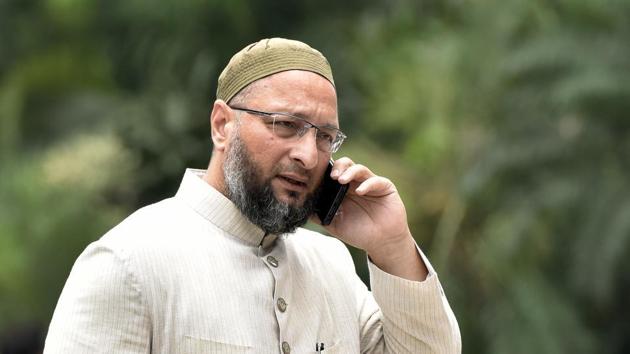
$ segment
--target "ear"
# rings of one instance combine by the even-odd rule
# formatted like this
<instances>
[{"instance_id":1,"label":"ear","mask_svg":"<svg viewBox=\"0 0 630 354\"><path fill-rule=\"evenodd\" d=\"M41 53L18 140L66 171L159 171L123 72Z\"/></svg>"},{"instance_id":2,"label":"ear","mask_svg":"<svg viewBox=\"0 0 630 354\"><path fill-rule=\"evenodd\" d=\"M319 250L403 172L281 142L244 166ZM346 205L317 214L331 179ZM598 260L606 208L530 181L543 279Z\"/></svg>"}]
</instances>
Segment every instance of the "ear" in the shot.
<instances>
[{"instance_id":1,"label":"ear","mask_svg":"<svg viewBox=\"0 0 630 354\"><path fill-rule=\"evenodd\" d=\"M218 151L224 151L234 126L235 120L231 110L223 100L215 100L212 111L210 115L211 133L214 148Z\"/></svg>"}]
</instances>

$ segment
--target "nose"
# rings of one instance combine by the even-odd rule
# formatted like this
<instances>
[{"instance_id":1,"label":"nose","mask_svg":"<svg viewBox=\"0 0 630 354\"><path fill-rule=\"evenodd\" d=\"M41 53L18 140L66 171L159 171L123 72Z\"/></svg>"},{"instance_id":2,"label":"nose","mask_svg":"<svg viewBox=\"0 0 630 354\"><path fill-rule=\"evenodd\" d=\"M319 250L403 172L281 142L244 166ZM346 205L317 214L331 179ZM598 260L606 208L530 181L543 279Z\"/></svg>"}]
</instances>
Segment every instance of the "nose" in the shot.
<instances>
[{"instance_id":1,"label":"nose","mask_svg":"<svg viewBox=\"0 0 630 354\"><path fill-rule=\"evenodd\" d=\"M303 168L309 170L317 166L318 163L319 153L316 142L316 129L310 129L301 137L297 137L291 149L290 154L291 159L298 162Z\"/></svg>"}]
</instances>

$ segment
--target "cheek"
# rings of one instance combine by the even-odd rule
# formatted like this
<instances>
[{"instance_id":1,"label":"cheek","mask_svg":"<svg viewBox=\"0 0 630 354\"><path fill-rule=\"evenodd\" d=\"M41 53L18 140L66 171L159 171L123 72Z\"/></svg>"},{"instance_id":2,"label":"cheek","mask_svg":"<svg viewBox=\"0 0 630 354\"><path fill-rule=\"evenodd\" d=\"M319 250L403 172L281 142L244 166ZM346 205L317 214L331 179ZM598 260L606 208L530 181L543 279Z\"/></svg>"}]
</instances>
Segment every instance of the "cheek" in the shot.
<instances>
[{"instance_id":1,"label":"cheek","mask_svg":"<svg viewBox=\"0 0 630 354\"><path fill-rule=\"evenodd\" d=\"M250 139L247 147L251 157L260 168L265 175L271 174L275 168L279 165L285 153L283 151L283 145L278 141L276 137L270 136L266 136L262 134L258 134Z\"/></svg>"}]
</instances>

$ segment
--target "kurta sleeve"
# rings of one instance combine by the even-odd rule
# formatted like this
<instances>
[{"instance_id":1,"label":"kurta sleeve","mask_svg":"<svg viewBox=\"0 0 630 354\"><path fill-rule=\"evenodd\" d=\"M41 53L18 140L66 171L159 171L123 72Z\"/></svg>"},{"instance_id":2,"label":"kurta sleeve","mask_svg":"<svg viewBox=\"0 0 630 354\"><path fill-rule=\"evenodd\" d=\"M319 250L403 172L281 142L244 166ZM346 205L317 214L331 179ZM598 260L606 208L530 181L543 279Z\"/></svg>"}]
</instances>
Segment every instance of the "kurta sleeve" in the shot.
<instances>
[{"instance_id":1,"label":"kurta sleeve","mask_svg":"<svg viewBox=\"0 0 630 354\"><path fill-rule=\"evenodd\" d=\"M384 272L368 260L372 293L363 297L360 303L361 339L361 353L446 353L450 354L461 353L461 338L459 328L455 317L444 294L437 275L422 252L418 249L429 271L428 277L421 282L407 280Z\"/></svg>"},{"instance_id":2,"label":"kurta sleeve","mask_svg":"<svg viewBox=\"0 0 630 354\"><path fill-rule=\"evenodd\" d=\"M103 353L148 353L150 349L150 324L141 289L129 266L128 261L107 247L101 246L96 242L89 246L76 261L63 290L54 313L47 335L44 354Z\"/></svg>"}]
</instances>

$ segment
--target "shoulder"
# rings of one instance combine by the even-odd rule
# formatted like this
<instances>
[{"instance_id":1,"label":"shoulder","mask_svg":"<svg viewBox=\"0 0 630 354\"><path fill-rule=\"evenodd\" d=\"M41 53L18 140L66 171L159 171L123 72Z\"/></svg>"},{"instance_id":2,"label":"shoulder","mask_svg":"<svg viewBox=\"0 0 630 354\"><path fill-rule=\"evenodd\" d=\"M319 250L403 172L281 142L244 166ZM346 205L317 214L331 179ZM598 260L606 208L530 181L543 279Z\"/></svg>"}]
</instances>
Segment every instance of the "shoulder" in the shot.
<instances>
[{"instance_id":1,"label":"shoulder","mask_svg":"<svg viewBox=\"0 0 630 354\"><path fill-rule=\"evenodd\" d=\"M192 247L190 242L185 242L186 238L194 237L190 231L200 223L199 217L195 212L180 201L174 198L169 198L144 207L136 211L110 230L99 239L88 245L75 264L75 268L82 268L99 267L117 269L128 277L133 279L135 283L144 283L155 280L169 265L178 262L187 252L187 247Z\"/></svg>"},{"instance_id":2,"label":"shoulder","mask_svg":"<svg viewBox=\"0 0 630 354\"><path fill-rule=\"evenodd\" d=\"M169 198L144 207L136 211L110 230L99 239L87 247L86 251L96 249L107 250L117 259L131 266L140 266L143 260L150 260L169 253L179 244L184 244L182 239L191 233L186 230L194 226L195 222L199 223L199 217L193 210L174 198Z\"/></svg>"},{"instance_id":3,"label":"shoulder","mask_svg":"<svg viewBox=\"0 0 630 354\"><path fill-rule=\"evenodd\" d=\"M135 230L158 229L166 225L175 221L188 211L185 205L174 198L168 198L156 203L148 205L137 210L108 232L105 237L126 231Z\"/></svg>"},{"instance_id":4,"label":"shoulder","mask_svg":"<svg viewBox=\"0 0 630 354\"><path fill-rule=\"evenodd\" d=\"M172 234L173 231L182 229L190 219L194 219L196 215L192 210L174 198L169 198L144 207L137 210L106 233L98 242L103 245L107 245L116 248L131 248L141 246L145 246L146 243L151 243Z\"/></svg>"}]
</instances>

